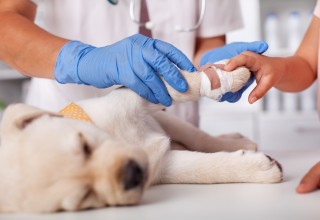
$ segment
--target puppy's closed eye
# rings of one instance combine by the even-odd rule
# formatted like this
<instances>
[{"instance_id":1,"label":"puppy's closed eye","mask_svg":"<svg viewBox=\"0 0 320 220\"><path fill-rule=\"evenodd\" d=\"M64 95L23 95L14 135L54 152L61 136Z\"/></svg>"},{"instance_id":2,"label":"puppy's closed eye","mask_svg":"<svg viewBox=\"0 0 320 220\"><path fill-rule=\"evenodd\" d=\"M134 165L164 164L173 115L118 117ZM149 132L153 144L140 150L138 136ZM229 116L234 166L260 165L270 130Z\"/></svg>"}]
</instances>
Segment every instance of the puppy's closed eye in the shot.
<instances>
[{"instance_id":1,"label":"puppy's closed eye","mask_svg":"<svg viewBox=\"0 0 320 220\"><path fill-rule=\"evenodd\" d=\"M88 142L85 138L83 134L81 133L79 133L79 137L81 142L80 141L81 145L82 151L85 157L86 158L90 157L91 154L93 149L92 148Z\"/></svg>"}]
</instances>

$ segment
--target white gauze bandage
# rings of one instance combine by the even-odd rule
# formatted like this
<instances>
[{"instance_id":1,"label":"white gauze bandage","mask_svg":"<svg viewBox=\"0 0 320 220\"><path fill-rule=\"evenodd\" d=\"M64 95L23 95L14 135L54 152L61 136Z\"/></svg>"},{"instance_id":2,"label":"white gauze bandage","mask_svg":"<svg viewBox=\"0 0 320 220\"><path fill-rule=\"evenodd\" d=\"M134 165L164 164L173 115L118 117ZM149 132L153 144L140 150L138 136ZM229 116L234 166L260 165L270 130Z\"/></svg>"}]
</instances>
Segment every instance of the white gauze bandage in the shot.
<instances>
[{"instance_id":1,"label":"white gauze bandage","mask_svg":"<svg viewBox=\"0 0 320 220\"><path fill-rule=\"evenodd\" d=\"M200 94L201 96L205 96L215 100L220 100L222 96L226 93L231 91L233 83L233 76L232 74L214 66L209 67L213 68L217 74L219 78L220 82L220 87L212 90L211 84L210 80L204 70L201 73L201 83Z\"/></svg>"}]
</instances>

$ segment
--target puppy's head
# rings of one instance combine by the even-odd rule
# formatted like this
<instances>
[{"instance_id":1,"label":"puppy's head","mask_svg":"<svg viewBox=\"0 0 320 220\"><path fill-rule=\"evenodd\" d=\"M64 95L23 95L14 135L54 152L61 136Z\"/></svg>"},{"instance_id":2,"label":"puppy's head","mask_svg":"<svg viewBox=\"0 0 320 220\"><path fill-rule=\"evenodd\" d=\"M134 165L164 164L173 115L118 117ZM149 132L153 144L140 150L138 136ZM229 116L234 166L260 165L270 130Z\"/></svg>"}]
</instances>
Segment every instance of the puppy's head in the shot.
<instances>
[{"instance_id":1,"label":"puppy's head","mask_svg":"<svg viewBox=\"0 0 320 220\"><path fill-rule=\"evenodd\" d=\"M0 210L16 212L50 212L64 210L76 210L101 207L111 205L129 205L138 203L141 198L147 174L147 158L145 153L137 148L129 147L109 135L93 125L85 122L69 119L22 104L17 104L8 107L4 114L1 127L2 143L0 154L0 181Z\"/></svg>"}]
</instances>

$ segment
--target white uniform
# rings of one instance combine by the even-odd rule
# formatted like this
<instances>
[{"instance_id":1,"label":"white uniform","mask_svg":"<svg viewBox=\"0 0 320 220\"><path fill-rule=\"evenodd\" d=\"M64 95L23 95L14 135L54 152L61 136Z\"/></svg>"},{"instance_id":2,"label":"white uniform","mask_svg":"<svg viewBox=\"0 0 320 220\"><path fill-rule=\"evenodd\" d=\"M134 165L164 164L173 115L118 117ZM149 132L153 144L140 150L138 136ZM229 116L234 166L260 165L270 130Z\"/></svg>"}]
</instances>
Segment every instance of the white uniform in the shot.
<instances>
[{"instance_id":1,"label":"white uniform","mask_svg":"<svg viewBox=\"0 0 320 220\"><path fill-rule=\"evenodd\" d=\"M130 20L129 11L129 0L120 0L116 6L112 5L106 0L92 0L88 1L82 0L34 0L38 5L38 12L37 16L38 24L51 33L69 39L76 40L96 46L106 46L138 32L138 26ZM170 43L177 47L183 52L192 60L195 48L195 41L197 37L211 37L223 35L227 32L238 28L242 26L242 22L239 3L237 0L207 0L207 3L204 20L199 29L193 32L176 32L173 26L178 25L186 28L193 27L198 18L199 14L198 0L147 0L148 10L150 19L155 26L152 30L153 37ZM108 92L113 88L105 89L99 89L89 86L70 84L59 84L52 80L41 79L33 78L27 96L27 103L52 111L57 111L72 101L100 96ZM189 121L193 121L194 113L193 103L190 107L175 107L172 111ZM140 10L140 1L138 0L135 9L136 18L139 18ZM188 102L184 104L188 106Z\"/></svg>"}]
</instances>

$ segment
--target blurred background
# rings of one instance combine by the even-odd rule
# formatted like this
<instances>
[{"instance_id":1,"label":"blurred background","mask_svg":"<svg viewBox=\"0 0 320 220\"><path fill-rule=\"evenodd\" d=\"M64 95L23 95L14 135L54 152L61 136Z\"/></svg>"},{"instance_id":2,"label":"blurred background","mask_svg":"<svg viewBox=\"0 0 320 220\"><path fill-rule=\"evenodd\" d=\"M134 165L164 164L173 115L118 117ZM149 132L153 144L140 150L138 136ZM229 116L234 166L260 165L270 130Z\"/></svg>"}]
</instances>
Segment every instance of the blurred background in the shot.
<instances>
[{"instance_id":1,"label":"blurred background","mask_svg":"<svg viewBox=\"0 0 320 220\"><path fill-rule=\"evenodd\" d=\"M316 109L316 86L314 85L304 92L292 94L290 93L283 93L275 89L271 90L266 97L252 105L248 104L247 98L254 85L252 85L243 96L241 100L237 103L232 104L228 103L217 103L204 98L200 102L200 127L204 130L213 135L217 135L225 133L239 132L257 142L261 150L278 149L304 149L320 147L320 124ZM266 40L270 46L267 54L271 56L287 56L293 54L298 45L301 40L313 14L313 10L317 0L241 0L241 6L245 27L240 30L232 32L227 36L228 42ZM29 80L0 62L0 114L4 107L10 103L23 101L25 92L27 88Z\"/></svg>"}]
</instances>

